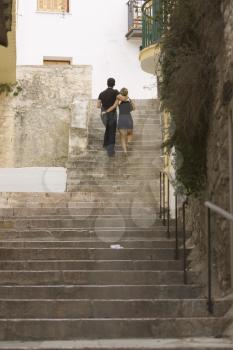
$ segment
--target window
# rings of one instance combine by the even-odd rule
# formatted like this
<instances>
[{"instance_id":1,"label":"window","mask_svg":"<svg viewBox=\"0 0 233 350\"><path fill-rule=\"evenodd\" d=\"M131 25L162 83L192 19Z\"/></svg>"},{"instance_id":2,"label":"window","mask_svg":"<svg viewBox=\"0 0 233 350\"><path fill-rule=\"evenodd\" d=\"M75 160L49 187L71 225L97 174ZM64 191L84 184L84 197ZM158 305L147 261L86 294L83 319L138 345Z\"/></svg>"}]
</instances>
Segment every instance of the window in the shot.
<instances>
[{"instance_id":1,"label":"window","mask_svg":"<svg viewBox=\"0 0 233 350\"><path fill-rule=\"evenodd\" d=\"M43 60L43 65L71 65L71 63L72 59L70 58L54 58L44 57Z\"/></svg>"},{"instance_id":2,"label":"window","mask_svg":"<svg viewBox=\"0 0 233 350\"><path fill-rule=\"evenodd\" d=\"M38 0L38 5L37 7L38 11L51 12L69 12L69 0Z\"/></svg>"}]
</instances>

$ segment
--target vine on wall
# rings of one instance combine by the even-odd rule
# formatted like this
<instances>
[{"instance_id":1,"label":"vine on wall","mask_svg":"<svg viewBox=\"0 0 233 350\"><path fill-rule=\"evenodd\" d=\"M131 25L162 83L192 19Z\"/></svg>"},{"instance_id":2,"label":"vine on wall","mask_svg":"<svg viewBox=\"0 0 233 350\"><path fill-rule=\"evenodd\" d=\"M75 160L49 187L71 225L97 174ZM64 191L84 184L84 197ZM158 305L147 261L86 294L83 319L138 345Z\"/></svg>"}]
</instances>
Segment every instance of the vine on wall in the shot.
<instances>
[{"instance_id":1,"label":"vine on wall","mask_svg":"<svg viewBox=\"0 0 233 350\"><path fill-rule=\"evenodd\" d=\"M160 95L164 108L171 114L172 122L175 126L164 146L168 149L176 148L175 161L176 179L185 189L186 194L197 194L204 188L206 181L206 157L208 126L213 108L213 104L217 82L216 61L223 38L223 25L221 13L221 0L164 0L165 16L165 24L161 41L161 78L159 82ZM182 157L182 165L180 159L176 159L181 153Z\"/></svg>"}]
</instances>

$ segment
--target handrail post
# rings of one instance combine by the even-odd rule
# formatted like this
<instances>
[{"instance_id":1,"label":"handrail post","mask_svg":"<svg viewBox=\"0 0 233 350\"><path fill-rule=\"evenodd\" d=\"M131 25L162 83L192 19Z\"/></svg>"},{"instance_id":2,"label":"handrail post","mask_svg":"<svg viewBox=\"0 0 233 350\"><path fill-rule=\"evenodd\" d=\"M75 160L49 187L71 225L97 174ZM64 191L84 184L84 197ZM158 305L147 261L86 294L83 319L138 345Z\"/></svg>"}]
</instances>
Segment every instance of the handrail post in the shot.
<instances>
[{"instance_id":1,"label":"handrail post","mask_svg":"<svg viewBox=\"0 0 233 350\"><path fill-rule=\"evenodd\" d=\"M209 207L207 210L207 224L208 242L208 310L212 315L213 311L212 290L212 254L211 235L211 212Z\"/></svg>"},{"instance_id":2,"label":"handrail post","mask_svg":"<svg viewBox=\"0 0 233 350\"><path fill-rule=\"evenodd\" d=\"M165 210L166 212L165 205L165 175L163 172L163 225L164 227L166 223L166 219L165 214L166 216Z\"/></svg>"},{"instance_id":3,"label":"handrail post","mask_svg":"<svg viewBox=\"0 0 233 350\"><path fill-rule=\"evenodd\" d=\"M160 208L159 217L161 220L162 216L162 174L160 171Z\"/></svg>"},{"instance_id":4,"label":"handrail post","mask_svg":"<svg viewBox=\"0 0 233 350\"><path fill-rule=\"evenodd\" d=\"M186 223L185 212L186 202L184 202L183 205L182 209L183 219L183 264L184 280L184 284L187 284L187 275L186 258Z\"/></svg>"},{"instance_id":5,"label":"handrail post","mask_svg":"<svg viewBox=\"0 0 233 350\"><path fill-rule=\"evenodd\" d=\"M175 259L177 260L179 259L178 242L178 197L176 193L175 198L175 243L176 241L175 246Z\"/></svg>"},{"instance_id":6,"label":"handrail post","mask_svg":"<svg viewBox=\"0 0 233 350\"><path fill-rule=\"evenodd\" d=\"M167 178L167 192L168 190L167 197L167 235L169 239L170 237L170 181L168 175Z\"/></svg>"}]
</instances>

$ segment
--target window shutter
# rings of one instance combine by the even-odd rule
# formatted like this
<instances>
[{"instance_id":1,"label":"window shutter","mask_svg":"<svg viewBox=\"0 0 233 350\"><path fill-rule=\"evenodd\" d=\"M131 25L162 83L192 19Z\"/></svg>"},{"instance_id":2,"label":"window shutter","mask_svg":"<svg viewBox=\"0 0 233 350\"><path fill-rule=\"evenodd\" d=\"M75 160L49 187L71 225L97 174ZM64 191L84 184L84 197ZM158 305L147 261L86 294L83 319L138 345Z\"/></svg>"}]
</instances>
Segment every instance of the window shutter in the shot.
<instances>
[{"instance_id":1,"label":"window shutter","mask_svg":"<svg viewBox=\"0 0 233 350\"><path fill-rule=\"evenodd\" d=\"M69 0L38 0L38 10L50 12L68 12L69 10Z\"/></svg>"}]
</instances>

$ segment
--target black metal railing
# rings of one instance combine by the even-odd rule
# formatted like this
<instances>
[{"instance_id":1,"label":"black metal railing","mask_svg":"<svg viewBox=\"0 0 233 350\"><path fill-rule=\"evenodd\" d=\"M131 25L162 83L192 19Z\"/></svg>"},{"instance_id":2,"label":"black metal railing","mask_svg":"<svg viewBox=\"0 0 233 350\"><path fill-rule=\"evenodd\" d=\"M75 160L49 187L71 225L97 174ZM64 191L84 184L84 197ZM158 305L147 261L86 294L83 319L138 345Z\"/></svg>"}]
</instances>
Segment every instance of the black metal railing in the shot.
<instances>
[{"instance_id":1,"label":"black metal railing","mask_svg":"<svg viewBox=\"0 0 233 350\"><path fill-rule=\"evenodd\" d=\"M211 211L221 216L227 220L233 222L233 215L219 207L212 203L206 200L205 205L207 209L207 235L208 245L207 243L208 251L208 304L208 309L210 313L213 313L213 309L214 305L212 294L212 241L211 220Z\"/></svg>"},{"instance_id":2,"label":"black metal railing","mask_svg":"<svg viewBox=\"0 0 233 350\"><path fill-rule=\"evenodd\" d=\"M167 237L169 238L171 237L170 226L171 221L170 198L171 183L170 178L167 172L161 170L160 175L160 211L159 215L162 220L164 226L167 226ZM187 260L186 237L186 213L187 199L182 200L182 232L183 240L182 238L183 244L183 276L184 284L188 284L187 273ZM175 259L178 260L179 258L179 230L178 207L178 200L179 194L174 193L175 206Z\"/></svg>"},{"instance_id":3,"label":"black metal railing","mask_svg":"<svg viewBox=\"0 0 233 350\"><path fill-rule=\"evenodd\" d=\"M127 37L141 37L142 35L142 7L145 1L146 0L129 0L127 4L128 6L128 32L126 36Z\"/></svg>"}]
</instances>

